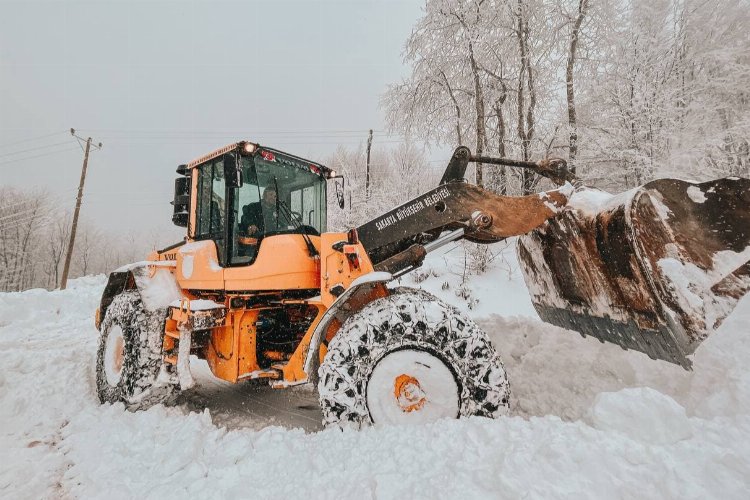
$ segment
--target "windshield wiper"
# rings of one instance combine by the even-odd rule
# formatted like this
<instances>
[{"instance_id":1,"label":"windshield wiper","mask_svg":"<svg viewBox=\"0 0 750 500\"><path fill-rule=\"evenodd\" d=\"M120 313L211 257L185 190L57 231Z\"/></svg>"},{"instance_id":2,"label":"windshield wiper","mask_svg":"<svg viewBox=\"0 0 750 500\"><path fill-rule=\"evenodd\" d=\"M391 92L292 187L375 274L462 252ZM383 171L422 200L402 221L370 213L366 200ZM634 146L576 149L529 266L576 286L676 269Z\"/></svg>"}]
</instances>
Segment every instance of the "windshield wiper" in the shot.
<instances>
[{"instance_id":1,"label":"windshield wiper","mask_svg":"<svg viewBox=\"0 0 750 500\"><path fill-rule=\"evenodd\" d=\"M278 206L284 211L284 215L294 226L296 230L300 230L307 247L310 256L313 257L320 255L312 242L312 241L302 220L293 214L288 206L283 202L277 200Z\"/></svg>"},{"instance_id":2,"label":"windshield wiper","mask_svg":"<svg viewBox=\"0 0 750 500\"><path fill-rule=\"evenodd\" d=\"M274 187L276 191L276 225L278 229L278 218L282 208L283 209L285 218L294 225L295 230L300 230L311 258L319 255L319 253L313 244L311 239L308 234L303 222L300 218L295 217L288 206L280 200L278 186L276 176L273 177L274 183Z\"/></svg>"}]
</instances>

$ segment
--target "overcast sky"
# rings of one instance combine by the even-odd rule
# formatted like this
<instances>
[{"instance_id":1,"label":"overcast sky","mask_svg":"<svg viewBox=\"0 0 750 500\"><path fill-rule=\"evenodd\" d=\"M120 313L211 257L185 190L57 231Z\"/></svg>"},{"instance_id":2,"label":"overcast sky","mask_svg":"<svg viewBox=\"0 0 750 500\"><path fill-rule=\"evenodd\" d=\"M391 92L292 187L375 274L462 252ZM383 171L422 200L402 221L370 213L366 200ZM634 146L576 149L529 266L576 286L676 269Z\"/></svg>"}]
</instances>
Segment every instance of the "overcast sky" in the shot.
<instances>
[{"instance_id":1,"label":"overcast sky","mask_svg":"<svg viewBox=\"0 0 750 500\"><path fill-rule=\"evenodd\" d=\"M422 1L240 1L234 2L158 1L0 1L0 185L45 189L66 209L73 209L83 152L67 131L72 126L84 137L91 136L104 147L91 154L82 217L121 231L170 226L172 189L176 165L236 140L251 139L314 159L324 160L339 144L355 146L366 138L367 129L376 128L375 143L392 144L399 138L383 136L384 122L378 99L388 86L408 74L400 59L404 43L422 12ZM184 230L176 227L168 241L179 238Z\"/></svg>"}]
</instances>

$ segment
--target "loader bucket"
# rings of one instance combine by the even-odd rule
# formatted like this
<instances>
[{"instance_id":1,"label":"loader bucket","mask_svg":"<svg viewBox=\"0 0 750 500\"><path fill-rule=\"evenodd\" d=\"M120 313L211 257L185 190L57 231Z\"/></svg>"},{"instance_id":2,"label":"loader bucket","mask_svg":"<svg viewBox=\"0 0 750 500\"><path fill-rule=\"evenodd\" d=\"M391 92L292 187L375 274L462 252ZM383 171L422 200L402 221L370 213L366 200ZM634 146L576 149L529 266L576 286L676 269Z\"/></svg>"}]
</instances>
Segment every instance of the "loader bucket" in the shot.
<instances>
[{"instance_id":1,"label":"loader bucket","mask_svg":"<svg viewBox=\"0 0 750 500\"><path fill-rule=\"evenodd\" d=\"M616 196L593 190L583 190L576 193L560 215L519 239L518 250L522 269L535 307L543 321L631 349L689 368L691 363L687 356L720 325L750 288L750 179L727 178L703 183L694 183L671 179L658 180Z\"/></svg>"}]
</instances>

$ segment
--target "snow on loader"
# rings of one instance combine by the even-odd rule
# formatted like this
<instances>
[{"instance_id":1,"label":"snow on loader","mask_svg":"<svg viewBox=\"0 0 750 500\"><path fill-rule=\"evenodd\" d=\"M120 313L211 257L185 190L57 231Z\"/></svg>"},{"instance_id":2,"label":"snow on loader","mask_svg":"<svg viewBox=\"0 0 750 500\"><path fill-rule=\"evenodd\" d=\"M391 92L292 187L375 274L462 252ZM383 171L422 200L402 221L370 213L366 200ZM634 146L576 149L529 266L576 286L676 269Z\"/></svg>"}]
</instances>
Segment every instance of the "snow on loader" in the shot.
<instances>
[{"instance_id":1,"label":"snow on loader","mask_svg":"<svg viewBox=\"0 0 750 500\"><path fill-rule=\"evenodd\" d=\"M280 388L316 382L325 425L413 423L475 415L497 417L508 412L510 389L500 357L485 333L457 309L420 290L387 287L392 280L420 266L428 252L461 238L483 244L522 234L518 249L537 311L547 321L687 366L685 358L748 289L748 263L726 271L727 263L748 259L748 186L745 180L721 180L706 186L658 181L607 205L601 213L589 214L570 205L574 180L561 159L534 163L473 156L465 146L455 150L438 187L348 232L326 232L326 183L340 177L323 165L247 141L230 144L178 168L175 189L173 223L188 229L185 240L111 273L95 317L100 336L97 358L97 389L101 402L123 402L131 410L171 401L176 393L193 385L189 364L190 354L206 360L214 376L232 382L259 380ZM562 185L557 189L522 197L500 196L463 181L467 166L472 160L530 169ZM687 269L705 286L695 291L679 271ZM343 195L337 182L336 196L343 208ZM704 311L695 304L701 300L712 305Z\"/></svg>"}]
</instances>

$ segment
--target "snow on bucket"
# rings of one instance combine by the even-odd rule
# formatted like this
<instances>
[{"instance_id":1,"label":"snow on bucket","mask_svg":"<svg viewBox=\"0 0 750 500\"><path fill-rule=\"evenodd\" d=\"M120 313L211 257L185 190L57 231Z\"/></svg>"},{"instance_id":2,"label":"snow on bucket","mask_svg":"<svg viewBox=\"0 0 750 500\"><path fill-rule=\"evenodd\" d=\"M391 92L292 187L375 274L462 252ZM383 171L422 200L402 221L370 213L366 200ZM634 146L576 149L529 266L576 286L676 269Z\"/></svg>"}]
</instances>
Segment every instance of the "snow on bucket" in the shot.
<instances>
[{"instance_id":1,"label":"snow on bucket","mask_svg":"<svg viewBox=\"0 0 750 500\"><path fill-rule=\"evenodd\" d=\"M657 180L616 197L594 190L580 191L573 196L569 206L561 215L519 239L518 249L522 270L536 309L543 321L631 349L689 368L691 363L687 356L720 325L750 288L750 179L727 178L698 184L674 179Z\"/></svg>"}]
</instances>

